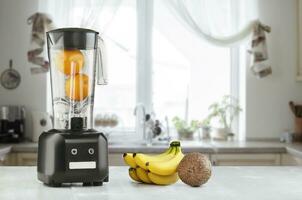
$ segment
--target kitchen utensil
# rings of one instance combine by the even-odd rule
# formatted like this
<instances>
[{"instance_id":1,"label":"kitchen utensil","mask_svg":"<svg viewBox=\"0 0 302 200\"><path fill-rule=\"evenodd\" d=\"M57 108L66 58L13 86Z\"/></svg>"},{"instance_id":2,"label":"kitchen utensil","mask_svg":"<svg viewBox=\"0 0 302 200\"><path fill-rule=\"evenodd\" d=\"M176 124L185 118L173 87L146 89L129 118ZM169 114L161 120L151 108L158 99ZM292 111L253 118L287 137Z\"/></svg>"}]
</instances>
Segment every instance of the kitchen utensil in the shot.
<instances>
[{"instance_id":1,"label":"kitchen utensil","mask_svg":"<svg viewBox=\"0 0 302 200\"><path fill-rule=\"evenodd\" d=\"M300 117L295 117L295 133L297 134L301 134L301 138L302 136L302 118Z\"/></svg>"},{"instance_id":2,"label":"kitchen utensil","mask_svg":"<svg viewBox=\"0 0 302 200\"><path fill-rule=\"evenodd\" d=\"M34 142L38 142L39 137L43 131L46 131L51 129L52 127L52 119L50 114L46 112L33 111L32 114L33 127L32 140Z\"/></svg>"},{"instance_id":3,"label":"kitchen utensil","mask_svg":"<svg viewBox=\"0 0 302 200\"><path fill-rule=\"evenodd\" d=\"M79 182L85 185L101 185L108 180L108 147L107 140L104 134L93 129L93 116L94 94L95 80L102 85L107 84L107 80L103 56L104 52L101 48L102 40L95 31L87 29L73 28L63 28L54 30L47 32L47 39L48 53L50 64L54 129L42 133L39 138L38 153L38 179L48 185L53 186L59 186L63 183L70 183Z\"/></svg>"},{"instance_id":4,"label":"kitchen utensil","mask_svg":"<svg viewBox=\"0 0 302 200\"><path fill-rule=\"evenodd\" d=\"M9 106L0 106L0 142L6 142L4 143L11 142L19 142L23 140L24 139L25 113L25 108L22 106L17 106L11 105Z\"/></svg>"},{"instance_id":5,"label":"kitchen utensil","mask_svg":"<svg viewBox=\"0 0 302 200\"><path fill-rule=\"evenodd\" d=\"M280 138L280 142L291 143L293 142L294 137L294 133L289 132L285 132L283 133L282 133Z\"/></svg>"},{"instance_id":6,"label":"kitchen utensil","mask_svg":"<svg viewBox=\"0 0 302 200\"><path fill-rule=\"evenodd\" d=\"M298 105L291 101L289 102L289 106L291 110L295 116L296 117L302 117L302 105Z\"/></svg>"},{"instance_id":7,"label":"kitchen utensil","mask_svg":"<svg viewBox=\"0 0 302 200\"><path fill-rule=\"evenodd\" d=\"M289 106L294 115L296 116L296 111L294 103L291 101L289 102Z\"/></svg>"},{"instance_id":8,"label":"kitchen utensil","mask_svg":"<svg viewBox=\"0 0 302 200\"><path fill-rule=\"evenodd\" d=\"M18 87L21 81L21 77L19 73L19 72L14 69L13 68L13 61L12 58L9 62L9 69L7 69L1 74L0 81L2 86L7 89L14 89Z\"/></svg>"},{"instance_id":9,"label":"kitchen utensil","mask_svg":"<svg viewBox=\"0 0 302 200\"><path fill-rule=\"evenodd\" d=\"M4 147L0 147L0 164L1 166L1 162L4 161L4 160L6 156L11 150L12 146L8 146Z\"/></svg>"}]
</instances>

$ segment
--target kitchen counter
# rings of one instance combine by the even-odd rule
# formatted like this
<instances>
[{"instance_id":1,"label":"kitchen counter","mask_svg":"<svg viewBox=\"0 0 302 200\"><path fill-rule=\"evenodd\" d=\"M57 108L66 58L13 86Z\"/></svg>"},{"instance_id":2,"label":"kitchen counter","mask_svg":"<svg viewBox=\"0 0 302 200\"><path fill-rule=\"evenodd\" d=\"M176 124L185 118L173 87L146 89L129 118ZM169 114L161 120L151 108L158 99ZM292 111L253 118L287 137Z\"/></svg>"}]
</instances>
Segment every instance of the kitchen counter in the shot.
<instances>
[{"instance_id":1,"label":"kitchen counter","mask_svg":"<svg viewBox=\"0 0 302 200\"><path fill-rule=\"evenodd\" d=\"M138 199L151 200L157 199L178 200L188 199L193 200L221 200L243 200L253 200L258 199L265 200L298 200L302 198L302 192L301 188L302 182L302 167L214 167L212 176L208 183L201 187L195 188L186 185L179 181L175 185L165 186L146 185L132 182L128 176L128 167L110 167L110 181L102 186L87 187L83 187L79 185L69 185L59 188L52 188L44 185L38 181L35 167L0 167L0 199L7 200L29 199L34 200L62 199L67 200L83 199L87 200L91 199L114 200L128 199L134 200Z\"/></svg>"},{"instance_id":2,"label":"kitchen counter","mask_svg":"<svg viewBox=\"0 0 302 200\"><path fill-rule=\"evenodd\" d=\"M250 141L242 142L236 141L232 142L222 141L212 141L181 141L183 153L194 152L199 152L212 155L219 154L282 154L286 154L291 155L297 158L302 159L302 143L295 143L291 144L281 143L277 141L273 141L269 142L265 141ZM148 146L142 144L129 142L128 144L122 143L109 143L109 154L121 154L127 152L157 153L163 152L167 148L168 144L159 144ZM31 153L35 154L38 148L38 144L30 142L25 142L17 144L0 144L0 151L4 147L11 146L11 152L16 153Z\"/></svg>"},{"instance_id":3,"label":"kitchen counter","mask_svg":"<svg viewBox=\"0 0 302 200\"><path fill-rule=\"evenodd\" d=\"M292 147L292 149L296 149L301 152L301 158L302 156L302 144L291 145L278 142L264 142L256 141L252 142L250 141L246 142L242 142L234 141L236 142L216 141L181 141L183 152L196 152L196 151L204 153L287 153L287 147ZM168 144L159 144L148 146L142 144L134 143L113 143L109 145L109 153L139 152L148 153L158 153L163 151L167 148ZM0 144L0 148L6 146L12 146L12 152L37 152L38 144L30 142L23 142L25 143L11 144Z\"/></svg>"}]
</instances>

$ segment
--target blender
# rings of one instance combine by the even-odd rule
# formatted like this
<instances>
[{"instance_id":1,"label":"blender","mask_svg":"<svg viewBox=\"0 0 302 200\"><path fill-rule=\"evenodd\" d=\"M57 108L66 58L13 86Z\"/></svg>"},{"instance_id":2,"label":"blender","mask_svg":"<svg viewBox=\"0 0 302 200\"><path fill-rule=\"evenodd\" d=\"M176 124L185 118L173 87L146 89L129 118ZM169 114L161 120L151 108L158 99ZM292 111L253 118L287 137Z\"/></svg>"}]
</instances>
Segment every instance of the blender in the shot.
<instances>
[{"instance_id":1,"label":"blender","mask_svg":"<svg viewBox=\"0 0 302 200\"><path fill-rule=\"evenodd\" d=\"M106 71L104 61L103 41L99 36L98 32L92 30L79 28L63 28L47 32L47 39L48 55L50 63L51 85L53 113L53 129L42 133L39 138L38 147L38 179L47 185L52 186L60 186L64 183L83 183L83 185L101 185L105 182L108 182L108 146L107 139L104 134L93 129L93 116L94 94L95 82L101 85L107 84Z\"/></svg>"}]
</instances>

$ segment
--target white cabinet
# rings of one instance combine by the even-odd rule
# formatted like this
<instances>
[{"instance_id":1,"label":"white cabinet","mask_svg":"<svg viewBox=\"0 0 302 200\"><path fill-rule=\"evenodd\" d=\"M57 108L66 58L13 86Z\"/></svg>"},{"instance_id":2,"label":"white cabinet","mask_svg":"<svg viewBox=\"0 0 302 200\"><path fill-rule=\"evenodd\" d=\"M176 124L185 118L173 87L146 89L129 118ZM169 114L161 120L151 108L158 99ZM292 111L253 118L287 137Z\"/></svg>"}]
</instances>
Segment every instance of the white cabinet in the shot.
<instances>
[{"instance_id":1,"label":"white cabinet","mask_svg":"<svg viewBox=\"0 0 302 200\"><path fill-rule=\"evenodd\" d=\"M2 162L0 162L0 165L10 166L14 166L17 165L17 153L10 153L8 154L7 154Z\"/></svg>"},{"instance_id":2,"label":"white cabinet","mask_svg":"<svg viewBox=\"0 0 302 200\"><path fill-rule=\"evenodd\" d=\"M36 166L37 164L37 153L18 153L17 158L17 165L22 166Z\"/></svg>"},{"instance_id":3,"label":"white cabinet","mask_svg":"<svg viewBox=\"0 0 302 200\"><path fill-rule=\"evenodd\" d=\"M35 166L37 163L37 154L35 153L9 153L5 158L1 165L10 166Z\"/></svg>"},{"instance_id":4,"label":"white cabinet","mask_svg":"<svg viewBox=\"0 0 302 200\"><path fill-rule=\"evenodd\" d=\"M279 165L286 166L302 166L302 158L297 157L287 153L283 154L276 153L266 154L258 153L260 154L252 154L243 153L239 154L204 154L208 156L214 166L275 166ZM12 153L8 154L3 162L0 162L0 165L13 166L35 166L37 163L37 153L23 153ZM125 166L123 159L123 153L111 153L108 158L110 166Z\"/></svg>"},{"instance_id":5,"label":"white cabinet","mask_svg":"<svg viewBox=\"0 0 302 200\"><path fill-rule=\"evenodd\" d=\"M0 162L0 165L11 166L33 166L37 165L37 153L10 153L5 157L4 161ZM123 159L123 154L119 153L114 153L116 154L109 154L109 165L112 166L123 166L125 165Z\"/></svg>"},{"instance_id":6,"label":"white cabinet","mask_svg":"<svg viewBox=\"0 0 302 200\"><path fill-rule=\"evenodd\" d=\"M290 154L281 154L281 165L284 166L302 166L302 158L297 157Z\"/></svg>"},{"instance_id":7,"label":"white cabinet","mask_svg":"<svg viewBox=\"0 0 302 200\"><path fill-rule=\"evenodd\" d=\"M212 154L211 157L212 164L218 166L269 166L280 165L280 154L274 153L270 154Z\"/></svg>"},{"instance_id":8,"label":"white cabinet","mask_svg":"<svg viewBox=\"0 0 302 200\"><path fill-rule=\"evenodd\" d=\"M4 161L0 163L0 165L11 166L33 166L37 165L37 153L11 153L7 155ZM123 157L122 155L124 154L117 153L115 154L109 154L109 165L112 166L123 166L124 164Z\"/></svg>"},{"instance_id":9,"label":"white cabinet","mask_svg":"<svg viewBox=\"0 0 302 200\"><path fill-rule=\"evenodd\" d=\"M123 154L121 153L116 153L112 154L109 154L109 165L112 166L126 166L126 164L124 162L123 158ZM208 154L203 154L206 155L210 160L210 155Z\"/></svg>"}]
</instances>

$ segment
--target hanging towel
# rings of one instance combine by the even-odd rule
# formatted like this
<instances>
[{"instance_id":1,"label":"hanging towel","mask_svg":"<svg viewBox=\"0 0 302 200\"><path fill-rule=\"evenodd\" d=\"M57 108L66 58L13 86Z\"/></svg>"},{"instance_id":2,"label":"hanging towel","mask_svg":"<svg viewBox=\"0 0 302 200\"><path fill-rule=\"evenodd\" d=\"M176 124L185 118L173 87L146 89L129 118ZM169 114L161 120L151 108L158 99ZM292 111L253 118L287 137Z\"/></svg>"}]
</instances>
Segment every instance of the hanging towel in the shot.
<instances>
[{"instance_id":1,"label":"hanging towel","mask_svg":"<svg viewBox=\"0 0 302 200\"><path fill-rule=\"evenodd\" d=\"M43 13L35 13L27 19L27 24L32 25L31 38L31 44L30 49L27 53L28 61L36 65L38 65L41 67L37 67L31 68L31 72L32 74L43 73L48 72L49 68L49 63L46 58L44 49L45 39L45 35L46 31L51 30L53 27L52 21L48 15Z\"/></svg>"},{"instance_id":2,"label":"hanging towel","mask_svg":"<svg viewBox=\"0 0 302 200\"><path fill-rule=\"evenodd\" d=\"M252 59L251 60L252 62L250 68L253 74L259 78L262 78L272 74L272 70L271 65L267 64L268 56L266 40L266 31L268 34L271 30L271 28L270 27L262 24L258 21L254 24L252 36L251 49L247 51L251 54Z\"/></svg>"}]
</instances>

